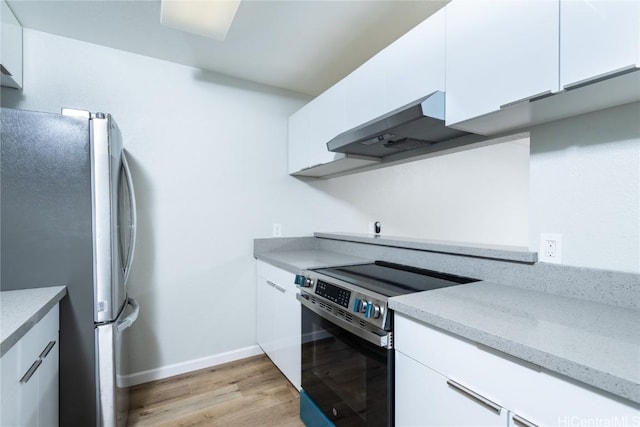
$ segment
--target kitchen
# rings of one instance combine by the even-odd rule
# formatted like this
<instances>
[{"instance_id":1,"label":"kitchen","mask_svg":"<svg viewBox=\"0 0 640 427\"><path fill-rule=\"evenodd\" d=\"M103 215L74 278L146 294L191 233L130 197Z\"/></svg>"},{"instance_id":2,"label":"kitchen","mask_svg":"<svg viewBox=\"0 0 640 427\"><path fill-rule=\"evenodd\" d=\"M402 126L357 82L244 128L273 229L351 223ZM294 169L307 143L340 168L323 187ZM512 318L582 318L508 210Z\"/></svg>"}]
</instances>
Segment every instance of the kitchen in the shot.
<instances>
[{"instance_id":1,"label":"kitchen","mask_svg":"<svg viewBox=\"0 0 640 427\"><path fill-rule=\"evenodd\" d=\"M131 333L131 384L144 382L256 354L256 280L253 239L273 236L273 224L281 224L282 237L308 236L320 231L366 233L370 222L381 221L383 236L403 236L420 239L522 247L539 253L541 232L563 234L562 262L566 265L638 275L638 102L534 127L529 141L516 140L325 180L296 179L288 176L287 118L310 101L310 97L177 64L119 50L55 35L55 30L24 29L24 89L2 89L2 107L59 113L61 106L109 112L116 118L124 136L139 206L137 251L130 279L130 292L143 309ZM637 277L631 279L637 296Z\"/></svg>"}]
</instances>

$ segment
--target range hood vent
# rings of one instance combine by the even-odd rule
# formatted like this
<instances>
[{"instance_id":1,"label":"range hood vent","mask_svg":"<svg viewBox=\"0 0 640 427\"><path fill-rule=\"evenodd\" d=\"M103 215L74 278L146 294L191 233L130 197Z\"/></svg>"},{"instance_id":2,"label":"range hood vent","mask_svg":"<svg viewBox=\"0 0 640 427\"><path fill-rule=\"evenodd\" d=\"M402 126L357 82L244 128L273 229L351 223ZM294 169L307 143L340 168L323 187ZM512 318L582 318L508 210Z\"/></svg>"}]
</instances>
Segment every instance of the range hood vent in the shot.
<instances>
[{"instance_id":1,"label":"range hood vent","mask_svg":"<svg viewBox=\"0 0 640 427\"><path fill-rule=\"evenodd\" d=\"M382 159L388 156L430 146L445 141L468 135L468 132L446 127L444 119L445 113L445 92L437 91L429 95L371 121L339 135L327 143L329 151L348 154L372 157Z\"/></svg>"}]
</instances>

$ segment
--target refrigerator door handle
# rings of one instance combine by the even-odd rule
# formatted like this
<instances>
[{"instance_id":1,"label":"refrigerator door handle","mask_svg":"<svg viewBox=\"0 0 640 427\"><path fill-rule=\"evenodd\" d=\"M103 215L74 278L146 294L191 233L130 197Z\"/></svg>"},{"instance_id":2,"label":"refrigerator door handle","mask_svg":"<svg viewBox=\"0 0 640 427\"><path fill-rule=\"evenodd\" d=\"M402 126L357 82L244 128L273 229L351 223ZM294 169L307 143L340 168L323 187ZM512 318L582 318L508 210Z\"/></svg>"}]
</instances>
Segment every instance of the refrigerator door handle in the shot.
<instances>
[{"instance_id":1,"label":"refrigerator door handle","mask_svg":"<svg viewBox=\"0 0 640 427\"><path fill-rule=\"evenodd\" d=\"M132 313L131 313L123 319L117 324L117 332L120 334L134 323L137 319L139 314L139 309L140 311L139 305L135 299L128 297L127 304L131 306L133 309Z\"/></svg>"},{"instance_id":2,"label":"refrigerator door handle","mask_svg":"<svg viewBox=\"0 0 640 427\"><path fill-rule=\"evenodd\" d=\"M125 151L122 151L122 163L126 179L130 201L131 214L130 225L130 240L129 251L124 271L124 282L126 285L128 279L135 249L137 230L137 210L135 194L129 165L126 159Z\"/></svg>"}]
</instances>

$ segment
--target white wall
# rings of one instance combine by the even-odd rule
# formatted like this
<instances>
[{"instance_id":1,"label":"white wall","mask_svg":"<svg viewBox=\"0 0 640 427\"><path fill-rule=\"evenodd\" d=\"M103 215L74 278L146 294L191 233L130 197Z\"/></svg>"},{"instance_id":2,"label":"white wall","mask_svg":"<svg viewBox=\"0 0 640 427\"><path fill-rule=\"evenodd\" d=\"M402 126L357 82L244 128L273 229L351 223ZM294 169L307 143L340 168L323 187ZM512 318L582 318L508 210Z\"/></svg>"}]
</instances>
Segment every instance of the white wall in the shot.
<instances>
[{"instance_id":1,"label":"white wall","mask_svg":"<svg viewBox=\"0 0 640 427\"><path fill-rule=\"evenodd\" d=\"M202 358L255 344L255 286L252 238L270 236L272 223L282 223L284 236L309 235L315 231L366 232L368 220L381 220L385 234L519 246L527 246L528 143L503 144L326 181L303 182L287 175L286 118L304 103L297 95L153 59L26 29L24 33L24 91L2 89L2 106L58 113L61 106L112 113L121 127L131 159L139 206L139 237L129 292L141 303L141 314L132 332L132 373Z\"/></svg>"},{"instance_id":2,"label":"white wall","mask_svg":"<svg viewBox=\"0 0 640 427\"><path fill-rule=\"evenodd\" d=\"M530 249L538 251L540 233L562 233L562 263L568 265L640 273L640 103L633 103L552 123L534 128L531 133L530 186Z\"/></svg>"}]
</instances>

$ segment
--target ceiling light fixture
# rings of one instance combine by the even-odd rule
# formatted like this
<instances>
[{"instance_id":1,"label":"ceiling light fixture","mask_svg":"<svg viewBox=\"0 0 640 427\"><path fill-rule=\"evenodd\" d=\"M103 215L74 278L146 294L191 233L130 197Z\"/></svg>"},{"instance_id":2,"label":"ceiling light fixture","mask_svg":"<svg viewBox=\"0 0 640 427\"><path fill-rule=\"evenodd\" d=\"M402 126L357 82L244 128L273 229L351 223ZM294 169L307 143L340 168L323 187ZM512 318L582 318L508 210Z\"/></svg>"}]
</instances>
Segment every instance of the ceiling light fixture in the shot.
<instances>
[{"instance_id":1,"label":"ceiling light fixture","mask_svg":"<svg viewBox=\"0 0 640 427\"><path fill-rule=\"evenodd\" d=\"M238 8L241 0L161 0L161 24L179 30L193 33L221 41L225 39Z\"/></svg>"}]
</instances>

